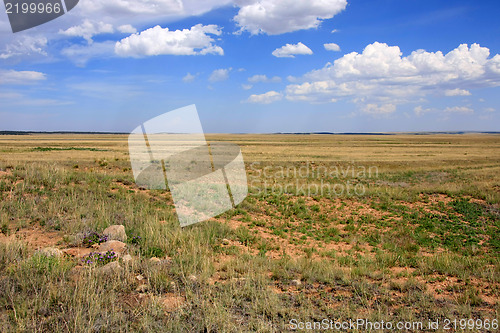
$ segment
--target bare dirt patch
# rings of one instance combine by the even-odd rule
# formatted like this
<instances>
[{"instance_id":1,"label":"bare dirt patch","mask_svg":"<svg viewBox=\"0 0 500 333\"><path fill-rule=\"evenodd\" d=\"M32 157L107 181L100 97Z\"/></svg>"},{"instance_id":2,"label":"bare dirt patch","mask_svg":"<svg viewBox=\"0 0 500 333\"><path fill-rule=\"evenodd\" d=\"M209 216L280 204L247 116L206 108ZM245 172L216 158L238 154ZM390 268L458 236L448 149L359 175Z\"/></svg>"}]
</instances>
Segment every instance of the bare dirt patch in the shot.
<instances>
[{"instance_id":1,"label":"bare dirt patch","mask_svg":"<svg viewBox=\"0 0 500 333\"><path fill-rule=\"evenodd\" d=\"M60 231L49 231L39 226L35 225L27 228L22 229L8 236L0 234L0 241L4 241L6 242L16 240L20 240L25 242L28 246L30 248L34 250L46 247L54 247L59 244L63 242L63 237Z\"/></svg>"}]
</instances>

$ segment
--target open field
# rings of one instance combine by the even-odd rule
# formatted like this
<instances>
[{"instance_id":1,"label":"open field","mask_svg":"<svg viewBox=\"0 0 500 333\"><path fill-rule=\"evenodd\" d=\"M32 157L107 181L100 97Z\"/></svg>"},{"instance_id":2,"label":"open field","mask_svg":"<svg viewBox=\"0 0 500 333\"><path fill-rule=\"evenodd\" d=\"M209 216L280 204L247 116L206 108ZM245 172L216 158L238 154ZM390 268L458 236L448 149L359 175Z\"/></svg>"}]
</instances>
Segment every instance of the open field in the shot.
<instances>
[{"instance_id":1,"label":"open field","mask_svg":"<svg viewBox=\"0 0 500 333\"><path fill-rule=\"evenodd\" d=\"M478 326L471 330L453 326L453 320L470 319L483 323L500 320L500 135L207 135L208 140L234 142L241 147L246 165L250 194L238 207L208 221L181 229L178 225L171 196L165 191L141 189L135 185L128 157L127 137L123 135L40 135L0 136L0 332L7 332L277 332L291 330L290 321L311 322L327 319L345 321L361 318L376 322L423 322L423 328L412 326L411 332L496 331ZM91 231L99 233L112 224L123 224L128 234L127 249L134 259L126 264L119 259L122 269L110 273L83 262L77 255L87 250L82 244L82 234ZM48 257L34 252L46 246L67 250L62 257ZM440 321L439 330L425 329L428 321ZM445 320L451 320L450 330L444 330ZM370 331L362 327L351 332Z\"/></svg>"}]
</instances>

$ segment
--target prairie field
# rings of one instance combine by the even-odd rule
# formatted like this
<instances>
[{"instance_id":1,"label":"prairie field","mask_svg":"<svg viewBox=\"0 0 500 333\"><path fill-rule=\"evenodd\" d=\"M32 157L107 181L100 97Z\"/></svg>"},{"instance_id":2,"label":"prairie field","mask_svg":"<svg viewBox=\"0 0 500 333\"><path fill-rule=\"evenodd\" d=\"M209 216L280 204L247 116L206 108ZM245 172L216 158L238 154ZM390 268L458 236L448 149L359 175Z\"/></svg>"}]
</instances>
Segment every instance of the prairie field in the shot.
<instances>
[{"instance_id":1,"label":"prairie field","mask_svg":"<svg viewBox=\"0 0 500 333\"><path fill-rule=\"evenodd\" d=\"M403 332L493 332L500 318L500 134L291 135L209 134L206 140L237 143L242 150L249 186L248 196L239 206L207 221L180 228L169 191L144 189L135 184L130 163L126 135L35 134L31 135L0 135L0 332L283 332L306 329L296 323L343 322L360 319L372 322L411 323ZM109 225L124 225L127 234L126 249L132 260L119 257L114 270L104 270L100 264L87 262L90 249L83 241L92 231L100 236ZM343 332L387 331L358 325ZM39 249L58 248L63 255L48 255ZM475 320L472 328L459 320ZM436 330L425 325L438 321Z\"/></svg>"}]
</instances>

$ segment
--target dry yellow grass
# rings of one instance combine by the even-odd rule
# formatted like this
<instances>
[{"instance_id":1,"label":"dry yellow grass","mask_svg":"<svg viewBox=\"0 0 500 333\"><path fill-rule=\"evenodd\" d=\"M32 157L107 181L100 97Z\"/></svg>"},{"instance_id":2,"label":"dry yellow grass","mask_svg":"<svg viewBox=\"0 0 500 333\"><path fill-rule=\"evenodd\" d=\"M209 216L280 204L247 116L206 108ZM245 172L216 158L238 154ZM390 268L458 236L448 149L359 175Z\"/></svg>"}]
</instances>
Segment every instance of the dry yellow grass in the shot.
<instances>
[{"instance_id":1,"label":"dry yellow grass","mask_svg":"<svg viewBox=\"0 0 500 333\"><path fill-rule=\"evenodd\" d=\"M473 134L459 135L206 135L209 141L231 141L241 146L250 179L267 181L252 189L249 197L238 207L206 222L182 229L178 225L169 193L140 189L134 183L129 161L126 135L38 135L0 136L0 331L5 332L34 331L49 332L185 331L189 332L286 331L290 320L347 319L365 318L388 321L465 319L498 320L500 311L500 216L500 135ZM37 246L53 245L61 248L78 245L78 233L89 230L100 232L109 224L123 224L130 236L141 236L141 242L128 244L130 252L137 260L111 279L95 270L75 277L75 267L81 263L73 258L41 258L33 253ZM362 196L303 195L297 192L264 193L265 188L295 182L313 185L320 182L361 184L366 190ZM369 177L347 174L336 178L296 175L263 177L261 170L266 167L276 170L295 170L300 167L319 168L375 167L377 172ZM148 292L136 292L138 274L146 278ZM169 259L167 265L155 265L148 260L151 255Z\"/></svg>"}]
</instances>

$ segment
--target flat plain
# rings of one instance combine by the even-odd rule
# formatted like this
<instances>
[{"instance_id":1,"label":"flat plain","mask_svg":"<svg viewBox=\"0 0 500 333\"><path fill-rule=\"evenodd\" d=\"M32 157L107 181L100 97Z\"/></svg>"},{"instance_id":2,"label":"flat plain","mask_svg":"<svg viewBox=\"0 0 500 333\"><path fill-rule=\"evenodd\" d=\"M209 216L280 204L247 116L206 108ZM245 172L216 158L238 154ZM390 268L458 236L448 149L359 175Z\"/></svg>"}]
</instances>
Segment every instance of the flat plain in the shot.
<instances>
[{"instance_id":1,"label":"flat plain","mask_svg":"<svg viewBox=\"0 0 500 333\"><path fill-rule=\"evenodd\" d=\"M170 192L140 188L134 183L125 135L38 134L34 135L0 135L0 332L277 332L294 330L294 323L320 322L324 319L340 322L361 319L373 322L412 323L407 332L495 331L490 324L500 318L500 134L294 135L207 134L208 141L229 141L241 146L248 178L249 195L239 206L205 222L180 229ZM126 244L131 262L118 257L119 270L103 270L99 263L88 264L83 254L90 253L82 240L93 232L101 235L106 226L123 224L128 236ZM61 256L46 255L37 250L49 247L64 250ZM438 330L425 327L431 321L440 321ZM370 331L362 326L350 331ZM463 325L460 319L474 320ZM450 320L449 330L442 324Z\"/></svg>"}]
</instances>

